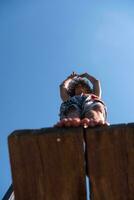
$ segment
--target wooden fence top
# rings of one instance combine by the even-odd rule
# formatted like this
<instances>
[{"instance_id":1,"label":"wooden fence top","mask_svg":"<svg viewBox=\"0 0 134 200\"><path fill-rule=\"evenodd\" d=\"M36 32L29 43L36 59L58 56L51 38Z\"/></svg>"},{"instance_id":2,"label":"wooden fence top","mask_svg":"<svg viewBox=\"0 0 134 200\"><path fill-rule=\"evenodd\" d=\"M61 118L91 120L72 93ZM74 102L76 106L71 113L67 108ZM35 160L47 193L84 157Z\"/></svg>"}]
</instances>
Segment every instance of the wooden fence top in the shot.
<instances>
[{"instance_id":1,"label":"wooden fence top","mask_svg":"<svg viewBox=\"0 0 134 200\"><path fill-rule=\"evenodd\" d=\"M111 125L107 127L100 127L83 129L82 127L76 128L51 128L33 129L17 130L10 134L8 138L13 183L16 199L23 200L70 200L87 200L86 187L86 176L89 176L90 182L90 200L133 200L134 194L134 123L130 123L128 124L123 124Z\"/></svg>"}]
</instances>

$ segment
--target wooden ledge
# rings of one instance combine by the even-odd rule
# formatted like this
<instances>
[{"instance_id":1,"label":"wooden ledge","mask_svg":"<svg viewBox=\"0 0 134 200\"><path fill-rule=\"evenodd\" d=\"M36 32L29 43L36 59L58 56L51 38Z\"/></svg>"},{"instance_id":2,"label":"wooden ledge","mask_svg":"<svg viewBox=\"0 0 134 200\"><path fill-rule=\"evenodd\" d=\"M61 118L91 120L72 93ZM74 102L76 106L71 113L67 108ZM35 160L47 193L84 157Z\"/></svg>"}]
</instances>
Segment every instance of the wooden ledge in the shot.
<instances>
[{"instance_id":1,"label":"wooden ledge","mask_svg":"<svg viewBox=\"0 0 134 200\"><path fill-rule=\"evenodd\" d=\"M121 124L111 125L107 127L100 127L83 129L82 127L76 128L45 128L39 129L17 130L10 134L8 138L10 160L11 162L11 168L13 180L13 185L16 199L23 200L70 200L87 200L86 187L86 176L89 176L90 182L90 200L124 200L128 199L133 200L134 194L134 123L130 123L128 124Z\"/></svg>"}]
</instances>

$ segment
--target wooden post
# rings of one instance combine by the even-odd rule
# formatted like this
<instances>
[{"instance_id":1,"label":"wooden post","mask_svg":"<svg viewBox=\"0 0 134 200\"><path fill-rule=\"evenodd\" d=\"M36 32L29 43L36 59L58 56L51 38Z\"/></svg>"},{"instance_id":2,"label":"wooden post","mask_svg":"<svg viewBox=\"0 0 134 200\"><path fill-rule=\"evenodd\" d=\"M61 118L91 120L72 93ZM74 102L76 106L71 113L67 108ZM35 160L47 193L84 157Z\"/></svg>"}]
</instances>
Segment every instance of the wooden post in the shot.
<instances>
[{"instance_id":1,"label":"wooden post","mask_svg":"<svg viewBox=\"0 0 134 200\"><path fill-rule=\"evenodd\" d=\"M107 127L89 128L85 129L79 128L49 128L37 130L28 130L16 131L9 136L9 149L14 189L16 200L86 200L86 186L85 182L86 172L90 180L90 200L134 200L134 124L129 124L127 125L123 124L121 125L115 125ZM85 149L83 143L84 139L85 141Z\"/></svg>"},{"instance_id":2,"label":"wooden post","mask_svg":"<svg viewBox=\"0 0 134 200\"><path fill-rule=\"evenodd\" d=\"M9 149L11 161L13 179L13 183L15 194L15 199L18 200L82 200L86 200L85 173L84 153L83 146L83 135L82 128L76 128L60 129L49 128L35 131L30 130L20 131L15 132L9 136Z\"/></svg>"},{"instance_id":3,"label":"wooden post","mask_svg":"<svg viewBox=\"0 0 134 200\"><path fill-rule=\"evenodd\" d=\"M133 126L125 125L121 125L113 126L105 128L87 129L85 133L86 146L87 160L87 164L88 174L90 178L91 192L90 191L91 196L91 200L128 200L126 199L133 200L134 198L134 123Z\"/></svg>"}]
</instances>

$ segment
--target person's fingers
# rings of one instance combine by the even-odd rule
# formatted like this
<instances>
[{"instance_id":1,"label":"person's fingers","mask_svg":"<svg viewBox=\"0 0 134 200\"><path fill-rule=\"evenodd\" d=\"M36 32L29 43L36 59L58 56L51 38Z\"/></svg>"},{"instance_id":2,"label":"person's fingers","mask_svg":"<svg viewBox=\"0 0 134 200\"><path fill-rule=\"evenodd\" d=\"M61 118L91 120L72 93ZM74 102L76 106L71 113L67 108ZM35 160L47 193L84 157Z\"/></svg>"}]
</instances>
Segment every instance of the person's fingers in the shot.
<instances>
[{"instance_id":1,"label":"person's fingers","mask_svg":"<svg viewBox=\"0 0 134 200\"><path fill-rule=\"evenodd\" d=\"M77 75L77 73L73 71L72 74L73 76Z\"/></svg>"}]
</instances>

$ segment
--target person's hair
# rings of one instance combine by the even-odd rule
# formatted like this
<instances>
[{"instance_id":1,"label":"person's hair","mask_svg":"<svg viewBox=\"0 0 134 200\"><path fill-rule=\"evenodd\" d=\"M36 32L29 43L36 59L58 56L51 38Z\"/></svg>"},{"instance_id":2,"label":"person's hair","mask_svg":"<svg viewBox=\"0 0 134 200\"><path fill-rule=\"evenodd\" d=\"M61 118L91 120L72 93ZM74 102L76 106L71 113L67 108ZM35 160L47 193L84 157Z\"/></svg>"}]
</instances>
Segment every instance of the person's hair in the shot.
<instances>
[{"instance_id":1,"label":"person's hair","mask_svg":"<svg viewBox=\"0 0 134 200\"><path fill-rule=\"evenodd\" d=\"M71 97L75 95L75 87L79 84L83 85L81 86L84 87L87 92L88 93L92 93L92 89L90 85L88 80L85 78L79 77L75 77L71 80L73 81L70 81L68 88L68 93L70 97L71 95Z\"/></svg>"}]
</instances>

